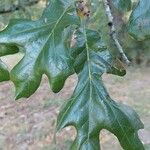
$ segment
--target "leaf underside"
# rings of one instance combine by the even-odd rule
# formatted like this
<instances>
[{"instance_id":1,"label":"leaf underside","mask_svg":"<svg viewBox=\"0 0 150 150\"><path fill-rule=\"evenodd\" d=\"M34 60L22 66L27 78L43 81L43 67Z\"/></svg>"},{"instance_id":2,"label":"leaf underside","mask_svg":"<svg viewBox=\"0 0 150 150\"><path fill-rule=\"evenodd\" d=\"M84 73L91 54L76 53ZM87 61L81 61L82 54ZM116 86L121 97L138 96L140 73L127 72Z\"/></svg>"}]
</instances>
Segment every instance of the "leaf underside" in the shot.
<instances>
[{"instance_id":1,"label":"leaf underside","mask_svg":"<svg viewBox=\"0 0 150 150\"><path fill-rule=\"evenodd\" d=\"M83 69L78 72L78 83L74 92L72 96L68 102L61 111L58 117L57 126L57 131L67 126L74 126L77 131L77 136L70 149L71 150L100 150L99 139L99 134L102 129L106 129L116 135L122 147L126 150L144 150L144 148L138 137L137 131L143 127L143 125L135 111L134 111L129 107L122 104L118 104L111 99L103 84L102 77L102 73L110 73L120 75L124 75L125 71L112 65L114 60L108 51L100 48L102 46L99 41L101 38L97 32L90 30L85 30L83 36L85 43L85 47L83 47L83 53L85 53L86 60L83 65Z\"/></svg>"},{"instance_id":2,"label":"leaf underside","mask_svg":"<svg viewBox=\"0 0 150 150\"><path fill-rule=\"evenodd\" d=\"M150 37L150 1L148 0L140 0L138 4L134 10L133 11L130 17L129 21L128 30L129 34L137 40L142 41L146 39L149 39Z\"/></svg>"}]
</instances>

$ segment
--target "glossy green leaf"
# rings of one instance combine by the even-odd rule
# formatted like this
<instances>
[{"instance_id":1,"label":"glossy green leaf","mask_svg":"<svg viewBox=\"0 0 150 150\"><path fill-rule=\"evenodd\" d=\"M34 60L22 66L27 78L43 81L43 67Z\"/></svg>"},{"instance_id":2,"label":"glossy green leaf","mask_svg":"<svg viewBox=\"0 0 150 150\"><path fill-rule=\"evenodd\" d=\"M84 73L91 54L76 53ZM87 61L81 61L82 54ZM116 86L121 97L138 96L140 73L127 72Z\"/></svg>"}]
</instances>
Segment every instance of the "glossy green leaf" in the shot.
<instances>
[{"instance_id":1,"label":"glossy green leaf","mask_svg":"<svg viewBox=\"0 0 150 150\"><path fill-rule=\"evenodd\" d=\"M73 58L70 57L69 52L68 45L64 43L66 43L66 33L64 29L68 26L74 24L78 24L79 20L75 12L74 2L69 0L52 0L43 13L42 17L38 21L24 20L11 20L7 28L0 32L0 43L21 47L24 49L25 56L23 58L14 68L10 73L11 79L14 83L16 87L16 99L23 97L28 97L34 93L39 86L43 74L45 74L48 76L51 87L54 92L57 92L61 90L67 77L73 73L74 71L72 64L73 64Z\"/></svg>"},{"instance_id":2,"label":"glossy green leaf","mask_svg":"<svg viewBox=\"0 0 150 150\"><path fill-rule=\"evenodd\" d=\"M2 56L18 53L16 52L20 52L19 51L18 47L11 45L7 45L1 44L0 47L0 57Z\"/></svg>"},{"instance_id":3,"label":"glossy green leaf","mask_svg":"<svg viewBox=\"0 0 150 150\"><path fill-rule=\"evenodd\" d=\"M0 82L4 81L8 81L10 79L9 74L9 72L7 67L0 59Z\"/></svg>"},{"instance_id":4,"label":"glossy green leaf","mask_svg":"<svg viewBox=\"0 0 150 150\"><path fill-rule=\"evenodd\" d=\"M119 11L124 12L131 10L132 5L132 1L130 0L112 0L113 5L119 10Z\"/></svg>"},{"instance_id":5,"label":"glossy green leaf","mask_svg":"<svg viewBox=\"0 0 150 150\"><path fill-rule=\"evenodd\" d=\"M79 64L84 63L82 68L78 73L78 83L74 92L73 95L68 102L60 112L57 123L57 131L67 126L74 126L77 131L77 136L70 149L71 150L100 150L99 138L99 134L102 129L106 129L113 133L118 139L120 143L125 150L144 150L144 148L138 137L137 133L139 129L143 128L143 125L138 116L131 108L122 104L118 104L112 100L107 91L103 83L102 78L103 73L109 73L121 75L125 75L125 70L112 65L114 61L113 57L111 56L109 52L102 47L101 37L97 32L90 30L84 30L84 36L82 41L85 41L84 47L80 42L80 48L82 49L82 53L86 53L82 57L86 57L86 61L82 62L79 56ZM97 41L99 36L99 42ZM81 41L81 35L80 38Z\"/></svg>"},{"instance_id":6,"label":"glossy green leaf","mask_svg":"<svg viewBox=\"0 0 150 150\"><path fill-rule=\"evenodd\" d=\"M150 1L148 0L140 0L137 6L133 11L130 17L129 22L128 30L130 35L134 37L136 39L140 41L150 38Z\"/></svg>"}]
</instances>

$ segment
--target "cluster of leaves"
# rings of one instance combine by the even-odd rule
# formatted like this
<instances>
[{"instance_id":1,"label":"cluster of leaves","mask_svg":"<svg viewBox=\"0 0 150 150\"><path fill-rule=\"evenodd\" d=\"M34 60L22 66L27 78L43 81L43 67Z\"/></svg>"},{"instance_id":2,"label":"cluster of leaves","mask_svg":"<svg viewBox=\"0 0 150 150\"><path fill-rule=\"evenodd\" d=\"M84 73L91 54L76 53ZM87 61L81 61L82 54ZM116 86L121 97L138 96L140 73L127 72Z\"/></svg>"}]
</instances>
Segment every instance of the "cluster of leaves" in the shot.
<instances>
[{"instance_id":1,"label":"cluster of leaves","mask_svg":"<svg viewBox=\"0 0 150 150\"><path fill-rule=\"evenodd\" d=\"M43 73L47 75L51 88L54 92L58 92L62 89L66 79L72 74L76 73L78 76L78 83L73 94L68 102L60 112L57 123L57 131L67 126L71 125L75 127L77 131L77 136L72 145L71 150L100 150L99 138L99 134L102 129L106 129L116 135L120 143L125 150L144 150L144 147L138 137L137 131L143 127L143 125L135 111L133 111L130 107L117 103L111 99L102 81L102 75L105 73L109 73L121 76L125 75L126 72L119 60L115 59L111 54L103 42L101 34L97 31L87 28L87 23L85 18L81 19L78 16L76 12L76 6L74 0L51 0L40 19L35 21L24 19L11 20L8 26L4 30L0 32L0 42L3 47L0 51L0 56L16 53L21 49L23 49L24 56L16 66L9 72L6 66L0 61L0 81L6 81L10 79L14 84L16 88L16 99L23 97L29 97L36 91L40 84ZM131 34L138 39L142 40L149 37L148 33L149 29L145 23L140 28L143 31L139 33L139 24L141 16L141 11L137 13L138 9L142 7L143 9L143 3L150 3L146 0L142 0L132 14L129 23L129 30ZM113 0L115 6L126 11L131 9L131 1ZM74 32L76 35L75 44L71 48L70 41ZM142 14L143 17L149 19L146 13Z\"/></svg>"}]
</instances>

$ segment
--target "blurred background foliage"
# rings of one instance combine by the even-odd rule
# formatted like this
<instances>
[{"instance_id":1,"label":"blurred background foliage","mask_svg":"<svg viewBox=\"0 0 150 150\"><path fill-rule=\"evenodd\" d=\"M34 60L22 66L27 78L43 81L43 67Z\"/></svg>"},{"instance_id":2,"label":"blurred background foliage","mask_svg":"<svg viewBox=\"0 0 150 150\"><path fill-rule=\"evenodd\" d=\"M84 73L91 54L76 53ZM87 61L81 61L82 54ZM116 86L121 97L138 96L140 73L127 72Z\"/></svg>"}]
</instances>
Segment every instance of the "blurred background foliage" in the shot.
<instances>
[{"instance_id":1,"label":"blurred background foliage","mask_svg":"<svg viewBox=\"0 0 150 150\"><path fill-rule=\"evenodd\" d=\"M139 42L135 40L127 33L127 29L126 28L128 24L127 23L131 12L126 12L128 13L123 14L119 12L112 6L112 10L115 18L115 24L118 31L119 40L123 47L130 60L135 64L142 65L150 65L150 40ZM37 19L41 16L42 12L46 5L47 1L48 0L0 0L0 30L4 28L8 23L11 18L24 18L33 19L33 20ZM89 27L92 28L100 30L103 36L104 41L106 42L110 49L112 53L119 56L119 55L114 44L110 38L109 33L109 29L107 25L107 18L105 15L104 9L103 7L102 0L91 0L92 2L92 13ZM138 1L139 0L133 0L133 4L132 8L134 9Z\"/></svg>"},{"instance_id":2,"label":"blurred background foliage","mask_svg":"<svg viewBox=\"0 0 150 150\"><path fill-rule=\"evenodd\" d=\"M140 42L135 40L128 34L127 29L128 24L128 20L130 16L131 12L128 12L123 14L115 9L113 6L114 5L111 5L112 11L113 12L115 25L118 33L119 40L122 45L125 52L129 58L134 64L143 65L150 65L150 40ZM94 13L93 13L91 22L90 26L93 28L100 29L101 32L105 41L109 46L109 49L113 52L111 53L116 54L119 56L118 52L113 42L110 38L109 33L109 29L107 25L107 19L105 14L103 5L102 0L98 3L97 0L93 0L92 7ZM133 10L136 6L138 2L138 0L133 0L132 9Z\"/></svg>"},{"instance_id":3,"label":"blurred background foliage","mask_svg":"<svg viewBox=\"0 0 150 150\"><path fill-rule=\"evenodd\" d=\"M33 20L37 19L41 16L42 12L46 5L47 0L0 0L0 29L4 28L6 24L7 25L8 24L10 19L13 18L22 18L33 19Z\"/></svg>"}]
</instances>

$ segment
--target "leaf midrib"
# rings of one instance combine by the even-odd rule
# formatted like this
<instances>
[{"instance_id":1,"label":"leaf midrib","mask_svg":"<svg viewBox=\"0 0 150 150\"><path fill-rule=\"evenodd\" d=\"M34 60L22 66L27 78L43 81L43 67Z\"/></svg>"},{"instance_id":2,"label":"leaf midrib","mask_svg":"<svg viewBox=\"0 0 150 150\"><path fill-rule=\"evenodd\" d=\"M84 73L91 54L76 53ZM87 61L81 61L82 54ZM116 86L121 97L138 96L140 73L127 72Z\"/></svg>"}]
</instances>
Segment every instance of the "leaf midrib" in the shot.
<instances>
[{"instance_id":1,"label":"leaf midrib","mask_svg":"<svg viewBox=\"0 0 150 150\"><path fill-rule=\"evenodd\" d=\"M91 107L94 106L90 104L91 102L92 104L92 86L91 88L92 81L92 77L90 63L90 55L89 48L87 40L86 25L85 19L84 21L83 19L82 26L83 24L83 29L85 41L86 50L87 54L87 61L88 71L90 86L90 92L89 99L89 104ZM90 137L90 131L89 133L90 128L90 124L91 120L90 122L91 118L90 113L90 108L88 111L89 116L88 114L89 118L88 129L87 133L88 131L88 136L86 140L87 141L89 141Z\"/></svg>"}]
</instances>

